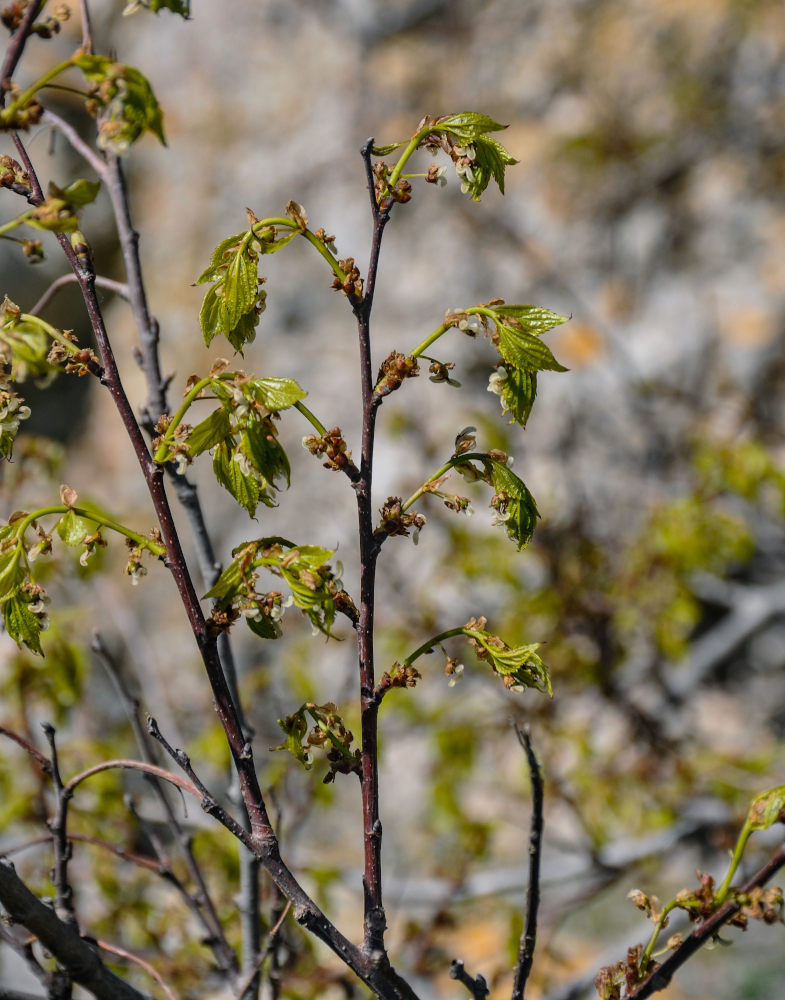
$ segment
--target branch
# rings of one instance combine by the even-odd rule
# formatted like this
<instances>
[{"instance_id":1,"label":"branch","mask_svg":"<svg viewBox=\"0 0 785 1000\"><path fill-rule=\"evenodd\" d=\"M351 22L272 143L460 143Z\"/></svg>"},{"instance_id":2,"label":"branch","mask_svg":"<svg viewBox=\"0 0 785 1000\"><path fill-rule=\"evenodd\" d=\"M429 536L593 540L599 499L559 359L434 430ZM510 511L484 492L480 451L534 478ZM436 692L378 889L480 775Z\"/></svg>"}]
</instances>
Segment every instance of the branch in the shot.
<instances>
[{"instance_id":1,"label":"branch","mask_svg":"<svg viewBox=\"0 0 785 1000\"><path fill-rule=\"evenodd\" d=\"M226 938L214 904L202 872L193 853L192 839L179 822L163 786L155 776L147 774L147 778L162 805L169 827L176 842L180 845L188 871L198 890L198 897L194 898L173 873L169 857L158 837L151 838L160 866L160 874L173 883L191 911L204 928L218 965L223 970L237 971L237 956ZM139 718L139 703L129 692L115 663L102 641L100 635L95 632L90 646L97 654L114 684L124 706L142 756L147 763L154 764L155 760L150 748L148 737Z\"/></svg>"},{"instance_id":2,"label":"branch","mask_svg":"<svg viewBox=\"0 0 785 1000\"><path fill-rule=\"evenodd\" d=\"M107 165L98 153L82 139L76 129L54 112L45 110L42 116L42 122L61 132L71 146L92 168L105 184L107 180Z\"/></svg>"},{"instance_id":3,"label":"branch","mask_svg":"<svg viewBox=\"0 0 785 1000\"><path fill-rule=\"evenodd\" d=\"M52 879L55 889L55 912L64 923L73 927L78 927L73 904L73 892L68 880L67 870L72 851L67 836L68 803L72 794L63 784L59 769L54 727L48 723L44 723L43 728L50 747L51 775L56 797L55 817L48 823L52 833L54 860Z\"/></svg>"},{"instance_id":4,"label":"branch","mask_svg":"<svg viewBox=\"0 0 785 1000\"><path fill-rule=\"evenodd\" d=\"M29 315L38 315L50 302L61 288L77 282L77 278L74 273L62 275L53 282L29 311ZM97 287L106 289L124 298L128 298L128 290L125 284L114 280L96 275L95 282Z\"/></svg>"},{"instance_id":5,"label":"branch","mask_svg":"<svg viewBox=\"0 0 785 1000\"><path fill-rule=\"evenodd\" d=\"M5 97L7 92L2 85L11 78L22 55L33 23L42 6L42 0L32 0L28 6L17 29L9 41L0 71L0 108L5 106Z\"/></svg>"},{"instance_id":6,"label":"branch","mask_svg":"<svg viewBox=\"0 0 785 1000\"><path fill-rule=\"evenodd\" d=\"M373 633L376 564L379 548L373 533L372 480L375 420L379 402L372 393L374 384L370 337L370 316L383 231L390 214L375 208L372 246L363 301L352 304L358 327L361 374L363 419L360 476L354 485L357 499L361 569L359 617L357 627L360 686L362 749L362 790L364 853L364 953L380 963L385 957L384 933L387 926L383 904L381 856L382 828L379 811L378 768L378 700L375 696ZM363 147L362 154L368 171L373 140L369 139ZM374 193L371 185L371 201L375 205Z\"/></svg>"},{"instance_id":7,"label":"branch","mask_svg":"<svg viewBox=\"0 0 785 1000\"><path fill-rule=\"evenodd\" d=\"M95 949L81 937L76 929L62 922L55 913L32 893L17 875L12 863L0 858L0 901L13 922L20 924L37 937L45 949L51 953L62 967L70 972L73 980L93 993L98 1000L150 1000L147 996L118 977L104 965Z\"/></svg>"},{"instance_id":8,"label":"branch","mask_svg":"<svg viewBox=\"0 0 785 1000\"><path fill-rule=\"evenodd\" d=\"M515 729L518 739L526 754L532 788L532 806L529 842L529 876L526 899L526 917L524 930L521 938L513 985L512 1000L523 1000L527 981L531 971L536 943L538 910L540 898L540 869L542 849L544 785L542 771L532 745L528 728L521 729L516 724Z\"/></svg>"},{"instance_id":9,"label":"branch","mask_svg":"<svg viewBox=\"0 0 785 1000\"><path fill-rule=\"evenodd\" d=\"M142 968L160 987L166 995L167 1000L176 1000L175 996L156 969L149 963L144 960L140 957L126 950L102 940L96 940L97 946L102 950L122 958Z\"/></svg>"},{"instance_id":10,"label":"branch","mask_svg":"<svg viewBox=\"0 0 785 1000\"><path fill-rule=\"evenodd\" d=\"M714 913L695 927L691 933L676 950L672 953L639 984L626 995L626 1000L643 1000L662 990L669 984L675 973L697 951L717 934L720 928L740 910L740 904L731 898ZM766 884L775 873L785 866L785 844L783 844L766 864L745 883L736 893L744 895Z\"/></svg>"},{"instance_id":11,"label":"branch","mask_svg":"<svg viewBox=\"0 0 785 1000\"><path fill-rule=\"evenodd\" d=\"M467 989L475 1000L484 1000L488 996L490 991L488 987L485 978L479 974L474 979L466 973L463 960L453 960L450 969L450 978L461 982Z\"/></svg>"}]
</instances>

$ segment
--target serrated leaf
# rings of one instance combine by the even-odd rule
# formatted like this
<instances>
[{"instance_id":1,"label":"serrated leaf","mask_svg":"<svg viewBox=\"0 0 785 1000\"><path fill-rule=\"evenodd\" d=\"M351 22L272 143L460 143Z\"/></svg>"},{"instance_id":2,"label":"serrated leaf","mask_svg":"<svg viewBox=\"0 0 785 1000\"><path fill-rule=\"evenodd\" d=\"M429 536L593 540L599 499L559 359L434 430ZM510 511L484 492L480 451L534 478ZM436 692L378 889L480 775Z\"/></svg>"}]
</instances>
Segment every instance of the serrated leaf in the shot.
<instances>
[{"instance_id":1,"label":"serrated leaf","mask_svg":"<svg viewBox=\"0 0 785 1000\"><path fill-rule=\"evenodd\" d=\"M297 566L312 569L317 569L328 563L331 558L335 554L335 550L329 550L313 545L301 545L293 548L284 558L288 560L291 555L296 552L298 557L294 561Z\"/></svg>"},{"instance_id":2,"label":"serrated leaf","mask_svg":"<svg viewBox=\"0 0 785 1000\"><path fill-rule=\"evenodd\" d=\"M747 824L751 830L758 831L766 830L778 822L785 822L785 784L769 790L753 799L748 813Z\"/></svg>"},{"instance_id":3,"label":"serrated leaf","mask_svg":"<svg viewBox=\"0 0 785 1000\"><path fill-rule=\"evenodd\" d=\"M247 458L262 480L260 487L260 499L268 506L275 506L273 490L277 489L276 482L281 478L285 478L288 487L290 480L290 466L286 453L275 435L274 429L269 420L252 420L247 423L240 442L240 450Z\"/></svg>"},{"instance_id":4,"label":"serrated leaf","mask_svg":"<svg viewBox=\"0 0 785 1000\"><path fill-rule=\"evenodd\" d=\"M25 569L22 563L19 545L4 553L0 557L0 600L5 598L12 593L24 582L26 575Z\"/></svg>"},{"instance_id":5,"label":"serrated leaf","mask_svg":"<svg viewBox=\"0 0 785 1000\"><path fill-rule=\"evenodd\" d=\"M99 147L121 154L146 131L150 131L165 145L162 113L148 80L141 72L133 67L117 63L107 57L86 54L82 54L74 58L73 62L91 82L102 84L101 97L103 104L98 142Z\"/></svg>"},{"instance_id":6,"label":"serrated leaf","mask_svg":"<svg viewBox=\"0 0 785 1000\"><path fill-rule=\"evenodd\" d=\"M281 377L262 377L252 379L248 385L255 398L270 412L280 411L305 398L307 394L294 379Z\"/></svg>"},{"instance_id":7,"label":"serrated leaf","mask_svg":"<svg viewBox=\"0 0 785 1000\"><path fill-rule=\"evenodd\" d=\"M213 461L213 470L217 480L235 499L238 503L248 511L249 516L253 517L260 499L260 486L255 477L243 473L238 462L233 460L233 455L226 441L222 441L215 449Z\"/></svg>"},{"instance_id":8,"label":"serrated leaf","mask_svg":"<svg viewBox=\"0 0 785 1000\"><path fill-rule=\"evenodd\" d=\"M41 624L39 618L30 609L30 605L17 594L13 594L2 603L2 611L6 630L20 648L24 645L34 653L43 656L43 652L40 642Z\"/></svg>"},{"instance_id":9,"label":"serrated leaf","mask_svg":"<svg viewBox=\"0 0 785 1000\"><path fill-rule=\"evenodd\" d=\"M68 510L61 518L57 525L57 532L62 541L69 546L80 546L86 536L94 533L97 527L95 523L76 514L73 510Z\"/></svg>"},{"instance_id":10,"label":"serrated leaf","mask_svg":"<svg viewBox=\"0 0 785 1000\"><path fill-rule=\"evenodd\" d=\"M504 361L516 368L522 368L530 371L549 370L560 372L568 371L555 358L549 347L539 338L528 332L511 326L503 325L498 328L498 351Z\"/></svg>"},{"instance_id":11,"label":"serrated leaf","mask_svg":"<svg viewBox=\"0 0 785 1000\"><path fill-rule=\"evenodd\" d=\"M256 335L256 327L258 324L259 318L256 312L252 309L241 317L234 329L223 332L232 347L238 352L242 354L242 350L245 345L252 343Z\"/></svg>"},{"instance_id":12,"label":"serrated leaf","mask_svg":"<svg viewBox=\"0 0 785 1000\"><path fill-rule=\"evenodd\" d=\"M229 262L229 252L235 249L249 233L245 231L221 241L213 251L209 267L197 279L195 285L203 284L208 281L215 281L222 277L224 271Z\"/></svg>"},{"instance_id":13,"label":"serrated leaf","mask_svg":"<svg viewBox=\"0 0 785 1000\"><path fill-rule=\"evenodd\" d=\"M186 439L191 456L194 457L213 447L230 434L231 430L231 424L229 416L223 408L219 408L198 424L191 432Z\"/></svg>"},{"instance_id":14,"label":"serrated leaf","mask_svg":"<svg viewBox=\"0 0 785 1000\"><path fill-rule=\"evenodd\" d=\"M214 337L223 333L221 305L221 301L217 293L218 286L211 286L205 295L199 314L199 320L206 346L209 346Z\"/></svg>"},{"instance_id":15,"label":"serrated leaf","mask_svg":"<svg viewBox=\"0 0 785 1000\"><path fill-rule=\"evenodd\" d=\"M557 326L569 321L569 317L562 316L544 308L525 304L505 304L494 307L493 311L499 316L507 316L516 320L523 328L531 333L540 335Z\"/></svg>"},{"instance_id":16,"label":"serrated leaf","mask_svg":"<svg viewBox=\"0 0 785 1000\"><path fill-rule=\"evenodd\" d=\"M507 466L494 462L492 466L492 482L497 494L504 494L507 498L502 516L505 529L509 537L516 543L520 551L532 538L539 514L533 497L521 479L514 474Z\"/></svg>"},{"instance_id":17,"label":"serrated leaf","mask_svg":"<svg viewBox=\"0 0 785 1000\"><path fill-rule=\"evenodd\" d=\"M273 238L272 230L263 230L255 237L261 253L264 254L270 254L276 252L284 247L298 235L300 234L300 230L285 230L283 235ZM269 237L265 238L265 234L269 234Z\"/></svg>"},{"instance_id":18,"label":"serrated leaf","mask_svg":"<svg viewBox=\"0 0 785 1000\"><path fill-rule=\"evenodd\" d=\"M537 385L537 373L514 367L510 365L506 369L508 374L506 379L501 383L501 398L503 406L503 410L510 413L512 418L511 422L516 422L525 428L536 397Z\"/></svg>"},{"instance_id":19,"label":"serrated leaf","mask_svg":"<svg viewBox=\"0 0 785 1000\"><path fill-rule=\"evenodd\" d=\"M472 143L479 137L489 132L505 130L508 126L495 121L488 116L481 113L471 112L461 112L436 121L439 129L451 132L468 143Z\"/></svg>"},{"instance_id":20,"label":"serrated leaf","mask_svg":"<svg viewBox=\"0 0 785 1000\"><path fill-rule=\"evenodd\" d=\"M93 202L100 191L101 183L97 181L91 181L84 179L79 179L66 187L62 192L62 197L71 205L77 209Z\"/></svg>"},{"instance_id":21,"label":"serrated leaf","mask_svg":"<svg viewBox=\"0 0 785 1000\"><path fill-rule=\"evenodd\" d=\"M308 722L305 717L305 706L285 719L277 720L286 737L283 743L270 749L271 751L286 750L308 770L312 767L307 749L302 742L308 732Z\"/></svg>"},{"instance_id":22,"label":"serrated leaf","mask_svg":"<svg viewBox=\"0 0 785 1000\"><path fill-rule=\"evenodd\" d=\"M236 328L241 318L255 306L257 294L257 268L256 261L249 258L245 247L232 256L224 275L223 292L221 299L221 320L224 331L228 333Z\"/></svg>"}]
</instances>

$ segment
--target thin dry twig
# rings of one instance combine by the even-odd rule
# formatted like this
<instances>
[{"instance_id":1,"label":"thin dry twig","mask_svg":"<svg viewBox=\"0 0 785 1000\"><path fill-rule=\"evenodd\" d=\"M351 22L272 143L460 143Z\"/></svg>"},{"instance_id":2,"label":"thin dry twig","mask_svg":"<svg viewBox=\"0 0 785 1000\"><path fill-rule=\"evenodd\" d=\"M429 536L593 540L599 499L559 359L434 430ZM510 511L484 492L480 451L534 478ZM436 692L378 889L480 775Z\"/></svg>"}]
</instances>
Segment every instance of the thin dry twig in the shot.
<instances>
[{"instance_id":1,"label":"thin dry twig","mask_svg":"<svg viewBox=\"0 0 785 1000\"><path fill-rule=\"evenodd\" d=\"M515 730L518 739L525 752L532 786L532 803L529 842L529 876L526 897L526 914L524 930L521 937L517 962L515 967L512 1000L523 1000L527 981L531 971L536 943L538 912L540 897L540 875L543 826L544 782L541 768L533 748L528 728L521 728L516 725Z\"/></svg>"}]
</instances>

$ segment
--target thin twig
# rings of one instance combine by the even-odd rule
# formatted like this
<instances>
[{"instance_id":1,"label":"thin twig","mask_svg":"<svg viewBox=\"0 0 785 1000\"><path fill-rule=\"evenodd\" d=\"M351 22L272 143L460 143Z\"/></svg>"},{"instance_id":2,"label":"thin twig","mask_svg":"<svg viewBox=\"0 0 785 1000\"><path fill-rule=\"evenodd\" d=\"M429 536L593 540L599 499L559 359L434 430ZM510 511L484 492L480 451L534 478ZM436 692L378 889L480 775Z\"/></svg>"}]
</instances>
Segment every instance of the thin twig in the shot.
<instances>
[{"instance_id":1,"label":"thin twig","mask_svg":"<svg viewBox=\"0 0 785 1000\"><path fill-rule=\"evenodd\" d=\"M71 855L71 847L67 837L68 804L72 793L62 782L59 768L54 727L46 722L42 727L50 746L51 775L56 797L56 806L55 815L49 824L52 834L54 857L52 879L55 889L55 912L63 922L74 927L78 927L73 902L73 892L68 880L68 865Z\"/></svg>"},{"instance_id":2,"label":"thin twig","mask_svg":"<svg viewBox=\"0 0 785 1000\"><path fill-rule=\"evenodd\" d=\"M42 6L42 0L32 0L27 7L17 29L11 37L9 41L0 71L0 85L11 78L21 57L28 39L32 25ZM4 87L0 86L0 108L4 107L7 92Z\"/></svg>"},{"instance_id":3,"label":"thin twig","mask_svg":"<svg viewBox=\"0 0 785 1000\"><path fill-rule=\"evenodd\" d=\"M50 110L45 110L41 119L43 123L49 125L61 133L72 147L91 167L103 182L106 182L107 164L97 152L87 143L81 137L75 128L58 115Z\"/></svg>"},{"instance_id":4,"label":"thin twig","mask_svg":"<svg viewBox=\"0 0 785 1000\"><path fill-rule=\"evenodd\" d=\"M82 51L87 54L93 54L93 39L91 19L87 0L80 0L80 8L82 32Z\"/></svg>"},{"instance_id":5,"label":"thin twig","mask_svg":"<svg viewBox=\"0 0 785 1000\"><path fill-rule=\"evenodd\" d=\"M50 773L51 767L51 761L43 754L29 741L15 732L0 725L0 735L6 736L15 742L31 756L45 773Z\"/></svg>"},{"instance_id":6,"label":"thin twig","mask_svg":"<svg viewBox=\"0 0 785 1000\"><path fill-rule=\"evenodd\" d=\"M32 308L28 312L32 315L38 315L49 303L61 289L67 285L77 283L76 274L70 273L61 276L53 281ZM96 286L112 292L124 298L128 299L128 290L126 284L97 275L95 281Z\"/></svg>"},{"instance_id":7,"label":"thin twig","mask_svg":"<svg viewBox=\"0 0 785 1000\"><path fill-rule=\"evenodd\" d=\"M141 968L159 985L166 995L169 1000L176 1000L175 994L168 986L158 971L149 963L137 955L117 946L96 938L96 945L102 950L117 956L137 965Z\"/></svg>"},{"instance_id":8,"label":"thin twig","mask_svg":"<svg viewBox=\"0 0 785 1000\"><path fill-rule=\"evenodd\" d=\"M174 875L168 855L157 836L152 841L164 874L177 888L190 910L203 926L220 968L236 973L238 965L236 955L226 938L206 881L193 853L192 839L179 822L163 785L152 775L146 775L167 817L167 823L176 841L180 846L190 875L199 891L195 899ZM114 660L96 631L91 642L91 647L98 656L113 682L123 704L135 736L142 758L148 763L155 764L156 760L151 750L148 737L139 717L139 702L130 693Z\"/></svg>"},{"instance_id":9,"label":"thin twig","mask_svg":"<svg viewBox=\"0 0 785 1000\"><path fill-rule=\"evenodd\" d=\"M245 976L238 982L237 991L239 998L244 998L248 989L252 987L254 977L258 976L264 963L272 954L277 945L278 937L283 924L291 909L291 902L287 900L275 923L268 933L267 940L265 947L258 955L254 964L247 972Z\"/></svg>"},{"instance_id":10,"label":"thin twig","mask_svg":"<svg viewBox=\"0 0 785 1000\"><path fill-rule=\"evenodd\" d=\"M523 1000L527 981L531 971L536 943L538 912L540 897L540 870L542 849L544 786L542 771L533 748L528 728L521 728L516 725L515 730L518 739L526 754L532 789L532 801L529 843L529 876L526 897L526 914L524 931L521 937L517 962L515 968L512 1000Z\"/></svg>"}]
</instances>

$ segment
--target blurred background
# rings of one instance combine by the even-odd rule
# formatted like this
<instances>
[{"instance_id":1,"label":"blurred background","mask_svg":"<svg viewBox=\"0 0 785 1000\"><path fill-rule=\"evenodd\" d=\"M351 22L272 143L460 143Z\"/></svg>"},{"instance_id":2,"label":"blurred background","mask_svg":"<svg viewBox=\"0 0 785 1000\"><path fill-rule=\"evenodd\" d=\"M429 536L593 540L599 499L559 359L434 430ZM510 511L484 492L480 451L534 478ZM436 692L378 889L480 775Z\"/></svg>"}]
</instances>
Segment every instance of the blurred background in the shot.
<instances>
[{"instance_id":1,"label":"blurred background","mask_svg":"<svg viewBox=\"0 0 785 1000\"><path fill-rule=\"evenodd\" d=\"M526 863L529 780L509 719L529 725L546 774L546 835L541 936L532 996L556 1000L591 997L595 972L649 935L649 924L624 896L636 886L667 900L705 869L720 877L751 796L785 780L785 474L783 470L785 301L785 15L780 0L318 0L193 0L191 20L143 11L123 19L121 0L95 0L96 45L147 74L163 109L168 148L147 136L125 158L151 309L161 324L163 369L172 373L171 401L229 345L203 346L197 320L203 289L192 286L218 241L246 226L245 209L275 217L293 197L365 272L371 229L360 145L408 139L422 116L476 109L510 126L500 138L520 163L474 205L450 170L446 189L419 183L386 230L374 316L375 360L412 348L441 323L445 311L500 297L572 316L546 339L569 374L544 373L528 429L508 426L486 384L496 356L487 342L442 338L438 352L463 387L411 380L381 408L376 497L408 496L450 456L459 429L477 426L479 446L505 448L536 498L543 519L530 548L518 556L477 493L471 522L430 501L417 505L428 521L416 549L404 538L387 543L380 563L379 664L402 658L429 635L481 614L510 645L539 641L554 678L554 698L510 694L469 661L462 683L449 689L438 654L424 661L422 684L384 702L381 749L391 955L427 998L456 996L448 962L459 956L504 996L520 930ZM44 665L2 642L5 717L30 729L55 716L70 766L134 749L123 715L86 645L97 626L173 742L185 748L220 788L225 766L208 693L169 579L158 567L132 592L118 546L103 557L109 575L71 570L66 587L52 584L53 633ZM263 644L235 629L241 677L265 778L280 811L284 854L356 938L360 903L359 795L351 779L330 786L263 748L281 741L276 721L306 699L338 701L355 721L353 644L325 645L289 611L284 639ZM44 390L21 388L34 410L3 477L7 510L52 502L61 481L145 531L153 515L118 418L99 385L65 376ZM309 393L308 405L328 428L338 424L359 454L356 337L346 300L332 292L322 260L303 245L264 260L269 305L240 366L256 374L294 376ZM353 494L346 479L326 471L299 446L307 426L288 413L280 429L293 466L292 489L255 523L213 484L207 457L192 467L222 561L245 539L277 534L337 549L350 593L357 580ZM99 930L117 898L148 930L135 945L152 950L185 996L204 997L208 956L173 903L102 857L84 856L104 895L91 901ZM775 997L782 977L782 926L724 932L733 947L700 954L662 996L747 1000ZM4 293L27 310L65 266L54 240L46 240L47 261L32 268L10 243L0 246ZM284 996L346 996L327 955L317 948L284 968ZM137 334L125 303L104 292L107 322L130 397L141 406L147 391L133 357ZM67 182L92 173L61 140L44 127L29 135L29 152L43 181ZM100 274L124 278L104 194L83 215ZM81 41L77 13L52 42L31 41L18 78L27 83ZM129 834L118 779L111 777L75 815ZM26 820L16 753L1 748L5 826L14 830ZM44 317L89 342L86 318L74 287L48 305ZM235 876L233 844L216 841L191 817L216 885ZM45 91L47 105L90 135L78 99ZM778 840L765 834L752 844L745 871L754 872ZM45 887L47 860L30 854L30 873ZM2 221L22 210L6 193Z\"/></svg>"}]
</instances>

